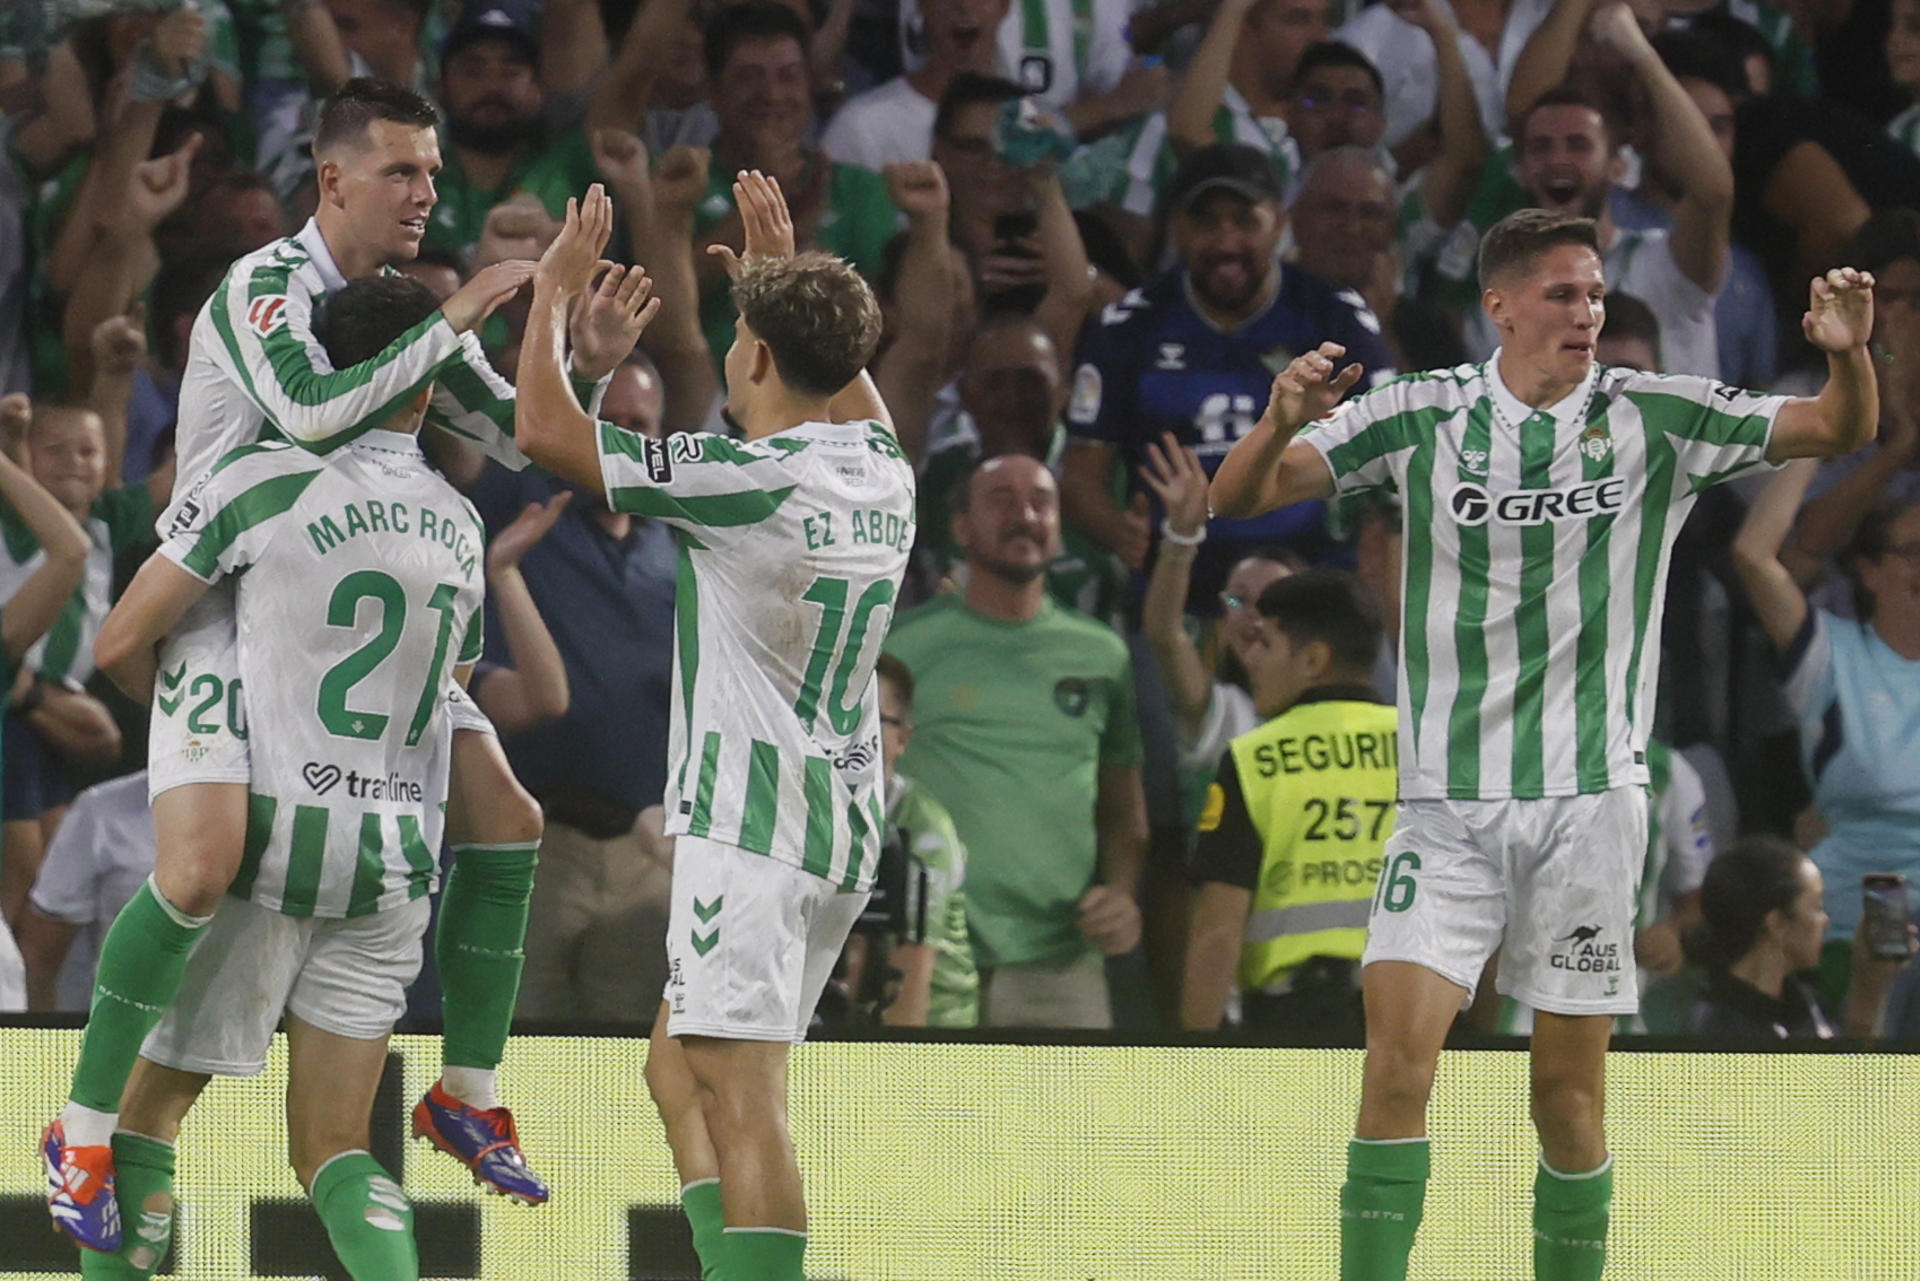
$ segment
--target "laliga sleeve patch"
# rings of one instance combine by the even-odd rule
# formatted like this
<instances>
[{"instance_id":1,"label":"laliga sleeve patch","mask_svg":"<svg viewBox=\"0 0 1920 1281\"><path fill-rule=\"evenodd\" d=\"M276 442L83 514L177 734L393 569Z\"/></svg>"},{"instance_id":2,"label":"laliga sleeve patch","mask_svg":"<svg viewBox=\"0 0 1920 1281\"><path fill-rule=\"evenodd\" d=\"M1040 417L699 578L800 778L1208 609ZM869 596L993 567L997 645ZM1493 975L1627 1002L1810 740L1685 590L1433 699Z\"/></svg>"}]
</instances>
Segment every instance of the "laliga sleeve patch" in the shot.
<instances>
[{"instance_id":1,"label":"laliga sleeve patch","mask_svg":"<svg viewBox=\"0 0 1920 1281\"><path fill-rule=\"evenodd\" d=\"M268 295L255 298L248 304L247 324L264 337L276 327L284 322L287 299L284 295Z\"/></svg>"}]
</instances>

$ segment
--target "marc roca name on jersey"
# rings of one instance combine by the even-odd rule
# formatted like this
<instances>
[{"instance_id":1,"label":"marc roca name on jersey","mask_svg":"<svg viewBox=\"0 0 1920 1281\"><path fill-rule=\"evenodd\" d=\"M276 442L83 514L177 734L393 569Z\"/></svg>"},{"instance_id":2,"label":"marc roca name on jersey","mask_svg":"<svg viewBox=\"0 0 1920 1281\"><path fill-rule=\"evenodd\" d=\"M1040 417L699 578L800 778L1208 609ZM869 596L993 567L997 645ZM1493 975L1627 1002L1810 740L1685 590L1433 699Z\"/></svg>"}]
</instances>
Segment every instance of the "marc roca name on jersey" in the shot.
<instances>
[{"instance_id":1,"label":"marc roca name on jersey","mask_svg":"<svg viewBox=\"0 0 1920 1281\"><path fill-rule=\"evenodd\" d=\"M1454 486L1447 504L1457 524L1475 527L1489 522L1513 526L1534 526L1564 519L1584 519L1617 513L1625 506L1627 483L1625 477L1612 476L1568 487L1514 490L1493 495L1482 485L1466 480Z\"/></svg>"}]
</instances>

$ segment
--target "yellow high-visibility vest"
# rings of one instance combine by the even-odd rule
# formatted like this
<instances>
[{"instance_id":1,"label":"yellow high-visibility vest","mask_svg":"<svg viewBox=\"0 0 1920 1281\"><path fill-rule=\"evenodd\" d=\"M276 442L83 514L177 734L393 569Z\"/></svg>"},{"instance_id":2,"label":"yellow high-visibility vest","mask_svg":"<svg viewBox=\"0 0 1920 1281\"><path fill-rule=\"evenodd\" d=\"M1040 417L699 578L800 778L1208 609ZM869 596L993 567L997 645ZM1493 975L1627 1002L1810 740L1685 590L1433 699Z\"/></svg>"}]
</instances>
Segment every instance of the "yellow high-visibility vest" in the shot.
<instances>
[{"instance_id":1,"label":"yellow high-visibility vest","mask_svg":"<svg viewBox=\"0 0 1920 1281\"><path fill-rule=\"evenodd\" d=\"M1238 975L1239 987L1246 992L1284 991L1291 970L1314 955L1358 960L1365 946L1367 920L1397 802L1397 713L1392 706L1356 699L1344 688L1315 691L1273 720L1233 740L1230 749L1247 814L1263 845L1262 863L1245 932ZM1203 832L1218 829L1227 796L1216 781L1199 825Z\"/></svg>"}]
</instances>

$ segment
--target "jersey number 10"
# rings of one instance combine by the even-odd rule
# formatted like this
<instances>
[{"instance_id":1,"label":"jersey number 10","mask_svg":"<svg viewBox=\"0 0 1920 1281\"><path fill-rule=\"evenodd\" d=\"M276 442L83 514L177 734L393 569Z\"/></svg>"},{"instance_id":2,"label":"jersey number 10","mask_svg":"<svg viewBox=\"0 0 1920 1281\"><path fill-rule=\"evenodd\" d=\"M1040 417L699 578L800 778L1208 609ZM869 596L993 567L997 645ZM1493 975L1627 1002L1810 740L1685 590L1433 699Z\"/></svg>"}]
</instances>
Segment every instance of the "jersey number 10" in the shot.
<instances>
[{"instance_id":1,"label":"jersey number 10","mask_svg":"<svg viewBox=\"0 0 1920 1281\"><path fill-rule=\"evenodd\" d=\"M896 587L890 579L875 580L861 593L848 620L847 601L852 588L847 579L825 576L818 578L801 598L822 607L820 625L794 710L806 731L813 732L828 671L832 668L832 686L827 692L827 715L834 732L842 737L852 734L859 726L862 711L858 700L850 707L845 704L847 689L867 635L879 613L883 635Z\"/></svg>"}]
</instances>

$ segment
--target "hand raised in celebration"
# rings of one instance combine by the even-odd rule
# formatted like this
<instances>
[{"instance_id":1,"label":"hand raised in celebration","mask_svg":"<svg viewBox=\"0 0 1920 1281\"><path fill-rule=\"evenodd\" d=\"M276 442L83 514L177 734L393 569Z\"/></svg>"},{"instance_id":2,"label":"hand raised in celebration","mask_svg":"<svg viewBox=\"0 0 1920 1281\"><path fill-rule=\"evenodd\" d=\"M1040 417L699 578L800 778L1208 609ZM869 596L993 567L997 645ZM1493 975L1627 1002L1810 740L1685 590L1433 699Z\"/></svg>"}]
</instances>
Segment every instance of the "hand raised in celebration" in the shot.
<instances>
[{"instance_id":1,"label":"hand raised in celebration","mask_svg":"<svg viewBox=\"0 0 1920 1281\"><path fill-rule=\"evenodd\" d=\"M1363 368L1357 363L1350 364L1335 374L1335 362L1347 353L1342 345L1330 342L1320 344L1316 350L1299 355L1274 379L1266 416L1277 430L1291 432L1332 411L1360 378Z\"/></svg>"},{"instance_id":2,"label":"hand raised in celebration","mask_svg":"<svg viewBox=\"0 0 1920 1281\"><path fill-rule=\"evenodd\" d=\"M613 219L612 206L602 183L590 185L584 199L569 199L562 229L540 258L535 271L535 287L551 289L563 297L571 297L587 290L596 272L603 264L601 255L610 237Z\"/></svg>"},{"instance_id":3,"label":"hand raised in celebration","mask_svg":"<svg viewBox=\"0 0 1920 1281\"><path fill-rule=\"evenodd\" d=\"M601 278L598 288L575 308L569 323L569 337L573 352L573 370L578 376L596 381L612 372L626 359L659 309L660 300L651 297L652 281L641 266L612 265Z\"/></svg>"},{"instance_id":4,"label":"hand raised in celebration","mask_svg":"<svg viewBox=\"0 0 1920 1281\"><path fill-rule=\"evenodd\" d=\"M729 246L719 244L709 245L708 252L720 256L730 278L737 278L748 263L761 258L786 258L794 255L796 242L791 214L777 180L759 172L742 170L737 176L733 191L744 229L744 252L736 255Z\"/></svg>"},{"instance_id":5,"label":"hand raised in celebration","mask_svg":"<svg viewBox=\"0 0 1920 1281\"><path fill-rule=\"evenodd\" d=\"M1809 310L1802 316L1803 331L1808 340L1823 351L1839 354L1866 344L1871 336L1873 325L1873 278L1870 273L1847 267L1832 269L1811 281Z\"/></svg>"},{"instance_id":6,"label":"hand raised in celebration","mask_svg":"<svg viewBox=\"0 0 1920 1281\"><path fill-rule=\"evenodd\" d=\"M494 573L517 567L526 554L545 537L557 522L573 497L573 491L562 490L543 503L530 503L516 518L488 542L486 561L489 572Z\"/></svg>"},{"instance_id":7,"label":"hand raised in celebration","mask_svg":"<svg viewBox=\"0 0 1920 1281\"><path fill-rule=\"evenodd\" d=\"M1165 528L1176 535L1193 536L1205 527L1208 517L1208 479L1195 452L1181 444L1173 432L1164 433L1161 442L1147 441L1148 463L1140 469L1142 477L1160 500L1165 510Z\"/></svg>"}]
</instances>

